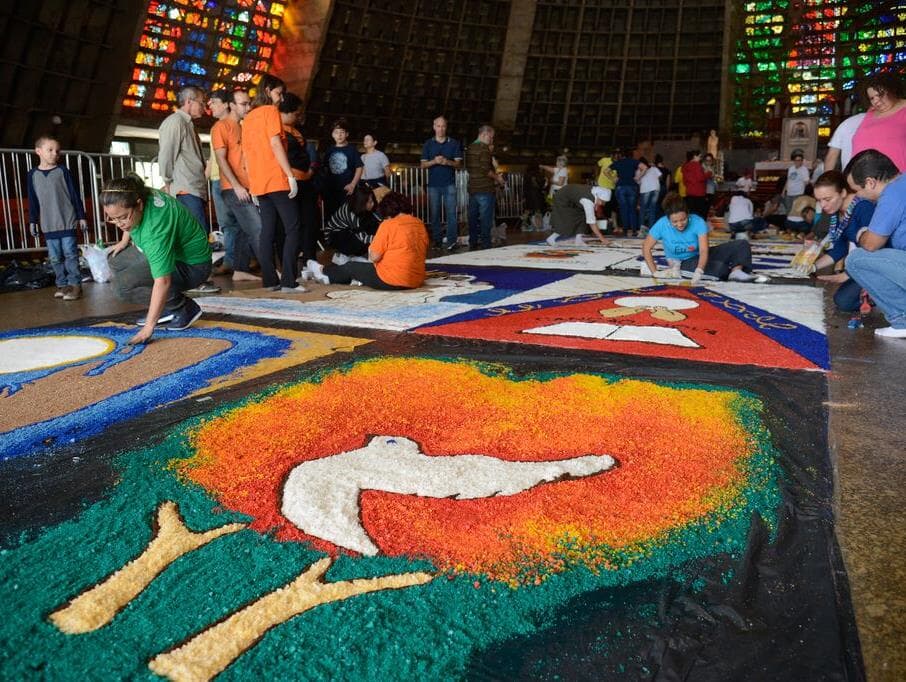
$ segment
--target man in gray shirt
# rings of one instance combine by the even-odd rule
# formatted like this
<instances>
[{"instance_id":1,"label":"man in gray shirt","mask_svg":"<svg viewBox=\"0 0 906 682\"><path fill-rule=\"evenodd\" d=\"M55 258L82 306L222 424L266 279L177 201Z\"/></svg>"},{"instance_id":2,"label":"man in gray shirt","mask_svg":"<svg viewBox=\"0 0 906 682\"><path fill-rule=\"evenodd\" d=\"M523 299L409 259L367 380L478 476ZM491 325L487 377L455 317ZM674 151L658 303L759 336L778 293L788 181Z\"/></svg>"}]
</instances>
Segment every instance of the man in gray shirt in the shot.
<instances>
[{"instance_id":1,"label":"man in gray shirt","mask_svg":"<svg viewBox=\"0 0 906 682\"><path fill-rule=\"evenodd\" d=\"M201 143L192 121L203 116L205 111L205 94L200 88L189 86L181 89L177 94L177 110L163 121L159 128L159 150L158 159L161 175L164 181L164 191L178 199L203 226L207 226L205 203L208 198L207 180L205 174L205 159Z\"/></svg>"}]
</instances>

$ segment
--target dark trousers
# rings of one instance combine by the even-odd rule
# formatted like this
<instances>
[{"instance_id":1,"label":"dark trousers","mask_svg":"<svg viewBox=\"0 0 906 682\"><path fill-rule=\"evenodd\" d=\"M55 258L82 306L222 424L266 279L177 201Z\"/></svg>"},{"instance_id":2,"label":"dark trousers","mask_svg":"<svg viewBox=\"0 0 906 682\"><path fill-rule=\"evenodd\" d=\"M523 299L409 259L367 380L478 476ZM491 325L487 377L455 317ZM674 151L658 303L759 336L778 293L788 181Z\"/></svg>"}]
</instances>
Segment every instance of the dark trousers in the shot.
<instances>
[{"instance_id":1,"label":"dark trousers","mask_svg":"<svg viewBox=\"0 0 906 682\"><path fill-rule=\"evenodd\" d=\"M120 300L140 305L149 305L154 281L147 258L131 243L126 249L108 259L113 276L115 294ZM171 273L171 283L165 307L166 312L173 312L181 308L185 302L184 291L196 287L207 280L211 273L211 262L192 265L176 261L176 270Z\"/></svg>"},{"instance_id":2,"label":"dark trousers","mask_svg":"<svg viewBox=\"0 0 906 682\"><path fill-rule=\"evenodd\" d=\"M261 224L260 242L258 251L259 263L261 267L262 283L263 287L272 287L278 284L292 289L296 286L297 266L300 238L300 220L298 206L295 200L288 197L288 192L280 191L258 196ZM278 218L283 227L284 239L281 251L282 272L278 281L274 260L274 248L277 240Z\"/></svg>"},{"instance_id":3,"label":"dark trousers","mask_svg":"<svg viewBox=\"0 0 906 682\"><path fill-rule=\"evenodd\" d=\"M708 207L708 199L704 196L691 196L687 195L685 199L688 208L691 213L698 215L707 221Z\"/></svg>"},{"instance_id":4,"label":"dark trousers","mask_svg":"<svg viewBox=\"0 0 906 682\"><path fill-rule=\"evenodd\" d=\"M751 272L752 266L751 246L748 240L732 240L709 249L708 260L706 264L704 274L722 280L727 280L730 272L737 266L741 266L745 272ZM681 271L692 272L698 265L698 257L684 260L681 264Z\"/></svg>"},{"instance_id":5,"label":"dark trousers","mask_svg":"<svg viewBox=\"0 0 906 682\"><path fill-rule=\"evenodd\" d=\"M321 238L321 231L317 205L317 194L310 182L300 182L298 194L296 198L300 219L300 244L303 262L316 258L318 247L318 242Z\"/></svg>"},{"instance_id":6,"label":"dark trousers","mask_svg":"<svg viewBox=\"0 0 906 682\"><path fill-rule=\"evenodd\" d=\"M340 266L332 265L325 268L324 273L329 279L332 284L349 284L354 279L371 288L382 290L401 290L407 287L396 286L385 283L379 278L374 263L358 262L353 261Z\"/></svg>"},{"instance_id":7,"label":"dark trousers","mask_svg":"<svg viewBox=\"0 0 906 682\"><path fill-rule=\"evenodd\" d=\"M846 312L859 312L861 301L860 299L862 288L854 279L850 279L841 284L834 294L834 303L838 310Z\"/></svg>"}]
</instances>

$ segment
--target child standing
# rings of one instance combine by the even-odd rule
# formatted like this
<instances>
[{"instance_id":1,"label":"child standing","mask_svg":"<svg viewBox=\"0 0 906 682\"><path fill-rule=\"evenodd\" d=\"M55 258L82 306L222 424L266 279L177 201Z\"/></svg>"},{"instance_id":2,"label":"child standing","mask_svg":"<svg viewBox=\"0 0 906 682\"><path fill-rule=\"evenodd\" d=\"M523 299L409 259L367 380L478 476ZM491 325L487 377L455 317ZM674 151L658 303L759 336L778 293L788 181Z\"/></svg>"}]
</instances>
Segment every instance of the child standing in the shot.
<instances>
[{"instance_id":1,"label":"child standing","mask_svg":"<svg viewBox=\"0 0 906 682\"><path fill-rule=\"evenodd\" d=\"M83 204L68 169L58 165L60 150L59 141L47 134L38 138L35 144L35 152L40 160L39 165L28 173L27 180L30 229L32 236L37 237L42 232L47 245L50 261L55 273L57 287L54 297L69 301L78 300L82 294L77 244L77 226L85 230L87 225Z\"/></svg>"}]
</instances>

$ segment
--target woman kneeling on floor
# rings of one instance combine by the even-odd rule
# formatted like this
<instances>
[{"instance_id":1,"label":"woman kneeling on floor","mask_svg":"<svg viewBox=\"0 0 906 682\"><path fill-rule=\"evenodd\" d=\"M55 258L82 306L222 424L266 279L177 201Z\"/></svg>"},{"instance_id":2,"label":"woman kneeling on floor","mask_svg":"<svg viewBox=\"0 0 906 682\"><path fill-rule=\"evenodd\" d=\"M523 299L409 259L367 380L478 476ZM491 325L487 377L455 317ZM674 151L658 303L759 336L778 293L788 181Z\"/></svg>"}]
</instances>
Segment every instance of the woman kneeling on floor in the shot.
<instances>
[{"instance_id":1,"label":"woman kneeling on floor","mask_svg":"<svg viewBox=\"0 0 906 682\"><path fill-rule=\"evenodd\" d=\"M206 232L191 213L176 199L159 191L147 188L138 176L131 174L125 177L108 181L99 196L107 220L122 230L122 237L107 255L114 278L115 293L121 300L149 306L147 315L136 323L142 328L128 341L129 345L146 343L151 338L156 326L165 323L168 330L185 330L201 316L200 306L182 293L206 281L211 273L211 252Z\"/></svg>"},{"instance_id":2,"label":"woman kneeling on floor","mask_svg":"<svg viewBox=\"0 0 906 682\"><path fill-rule=\"evenodd\" d=\"M425 259L429 242L427 230L423 222L413 215L413 209L408 199L399 193L389 192L379 204L379 212L384 219L368 249L369 262L358 262L352 261L342 265L332 265L325 268L315 261L309 259L307 266L315 281L325 284L349 284L355 281L375 289L386 290L395 290L417 288L423 284L425 277Z\"/></svg>"},{"instance_id":3,"label":"woman kneeling on floor","mask_svg":"<svg viewBox=\"0 0 906 682\"><path fill-rule=\"evenodd\" d=\"M663 204L664 215L651 228L642 245L643 256L654 278L678 278L682 275L691 278L693 285L697 285L702 279L713 280L727 280L747 282L767 280L752 274L751 246L747 240L733 240L709 249L707 224L700 216L689 213L684 200L676 193L666 195ZM658 270L651 252L658 241L663 243L664 253L669 267L664 270Z\"/></svg>"}]
</instances>

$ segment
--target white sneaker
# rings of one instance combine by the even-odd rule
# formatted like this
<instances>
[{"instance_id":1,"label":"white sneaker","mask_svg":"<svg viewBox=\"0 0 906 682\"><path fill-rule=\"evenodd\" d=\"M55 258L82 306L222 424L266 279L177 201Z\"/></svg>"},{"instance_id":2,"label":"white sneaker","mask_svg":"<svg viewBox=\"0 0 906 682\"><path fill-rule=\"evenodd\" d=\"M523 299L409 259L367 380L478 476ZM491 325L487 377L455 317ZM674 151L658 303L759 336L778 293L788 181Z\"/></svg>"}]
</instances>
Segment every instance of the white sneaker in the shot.
<instances>
[{"instance_id":1,"label":"white sneaker","mask_svg":"<svg viewBox=\"0 0 906 682\"><path fill-rule=\"evenodd\" d=\"M555 246L556 242L559 237L559 234L555 232L552 232L545 241L550 246Z\"/></svg>"},{"instance_id":2,"label":"white sneaker","mask_svg":"<svg viewBox=\"0 0 906 682\"><path fill-rule=\"evenodd\" d=\"M306 264L306 268L311 274L314 281L323 284L330 284L329 278L324 274L323 267L321 264L314 260L308 260Z\"/></svg>"},{"instance_id":3,"label":"white sneaker","mask_svg":"<svg viewBox=\"0 0 906 682\"><path fill-rule=\"evenodd\" d=\"M887 327L885 328L878 328L874 330L874 335L887 338L906 338L906 328L899 328Z\"/></svg>"},{"instance_id":4,"label":"white sneaker","mask_svg":"<svg viewBox=\"0 0 906 682\"><path fill-rule=\"evenodd\" d=\"M732 281L747 282L753 282L757 279L755 275L746 272L741 269L737 269L730 272L728 279Z\"/></svg>"},{"instance_id":5,"label":"white sneaker","mask_svg":"<svg viewBox=\"0 0 906 682\"><path fill-rule=\"evenodd\" d=\"M580 246L585 246L585 242L582 234L577 234L575 237L574 241L575 245Z\"/></svg>"},{"instance_id":6,"label":"white sneaker","mask_svg":"<svg viewBox=\"0 0 906 682\"><path fill-rule=\"evenodd\" d=\"M332 262L336 265L340 266L344 265L349 262L350 258L346 255L338 252L335 252L332 257Z\"/></svg>"}]
</instances>

